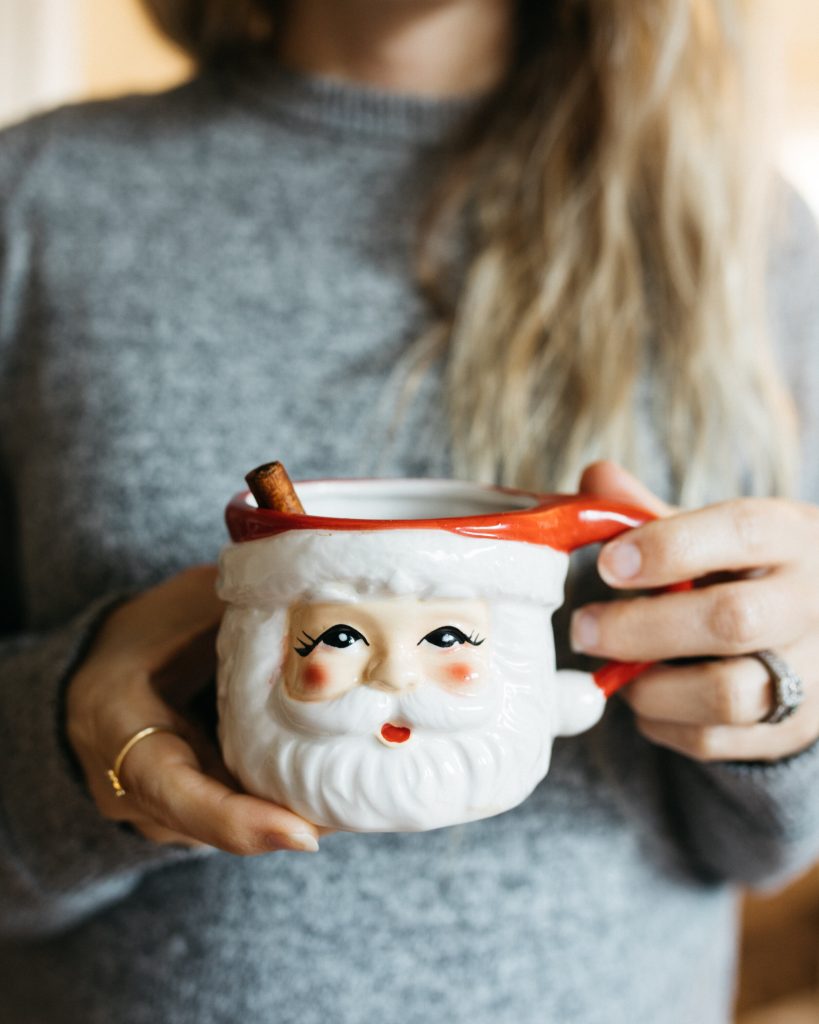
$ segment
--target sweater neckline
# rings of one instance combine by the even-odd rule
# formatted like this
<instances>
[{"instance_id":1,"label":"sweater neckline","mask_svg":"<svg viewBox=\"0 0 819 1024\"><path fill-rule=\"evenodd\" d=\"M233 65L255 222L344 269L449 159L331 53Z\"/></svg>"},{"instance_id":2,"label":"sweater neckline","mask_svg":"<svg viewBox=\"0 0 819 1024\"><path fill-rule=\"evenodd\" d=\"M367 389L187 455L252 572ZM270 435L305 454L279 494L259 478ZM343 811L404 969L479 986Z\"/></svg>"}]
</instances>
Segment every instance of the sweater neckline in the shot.
<instances>
[{"instance_id":1,"label":"sweater neckline","mask_svg":"<svg viewBox=\"0 0 819 1024\"><path fill-rule=\"evenodd\" d=\"M239 71L229 73L230 85L237 98L269 116L298 121L318 131L325 131L337 136L354 135L371 139L431 145L445 145L483 101L482 95L447 98L435 98L384 90L360 83L305 72L271 63L268 57L265 63L258 59L247 64Z\"/></svg>"}]
</instances>

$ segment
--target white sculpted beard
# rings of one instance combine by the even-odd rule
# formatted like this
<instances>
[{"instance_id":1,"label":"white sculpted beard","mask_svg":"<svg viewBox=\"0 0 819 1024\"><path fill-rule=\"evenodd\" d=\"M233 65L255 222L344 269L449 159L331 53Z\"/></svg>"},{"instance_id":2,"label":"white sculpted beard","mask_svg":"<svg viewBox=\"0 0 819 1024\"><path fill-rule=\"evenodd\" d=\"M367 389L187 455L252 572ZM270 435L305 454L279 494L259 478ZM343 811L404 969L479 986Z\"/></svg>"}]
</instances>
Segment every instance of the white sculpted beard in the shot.
<instances>
[{"instance_id":1,"label":"white sculpted beard","mask_svg":"<svg viewBox=\"0 0 819 1024\"><path fill-rule=\"evenodd\" d=\"M339 698L317 702L296 701L287 694L280 674L265 705L272 724L265 751L267 795L318 825L362 831L417 831L476 820L507 810L522 801L548 771L551 726L545 678L532 679L510 650L508 633L506 645L494 644L487 690L473 696L448 693L433 683L423 683L403 694L361 686ZM376 738L382 724L408 725L413 731L408 742L388 748ZM552 672L544 665L544 677Z\"/></svg>"}]
</instances>

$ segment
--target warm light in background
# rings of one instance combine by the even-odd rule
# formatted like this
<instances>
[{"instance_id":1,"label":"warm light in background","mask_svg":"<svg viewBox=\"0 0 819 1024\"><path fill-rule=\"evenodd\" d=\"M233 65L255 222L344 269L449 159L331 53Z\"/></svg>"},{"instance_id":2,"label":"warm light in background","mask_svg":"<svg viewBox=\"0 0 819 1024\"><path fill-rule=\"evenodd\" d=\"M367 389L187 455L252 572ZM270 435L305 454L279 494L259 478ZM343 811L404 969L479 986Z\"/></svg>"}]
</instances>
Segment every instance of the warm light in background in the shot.
<instances>
[{"instance_id":1,"label":"warm light in background","mask_svg":"<svg viewBox=\"0 0 819 1024\"><path fill-rule=\"evenodd\" d=\"M780 163L784 172L799 188L819 215L819 0L783 0L774 7L776 15L784 19L786 66L785 126L782 135Z\"/></svg>"},{"instance_id":2,"label":"warm light in background","mask_svg":"<svg viewBox=\"0 0 819 1024\"><path fill-rule=\"evenodd\" d=\"M109 96L127 91L160 89L176 83L189 75L192 71L189 60L155 31L138 0L75 0L82 9L82 45L85 76L84 91L91 96Z\"/></svg>"},{"instance_id":3,"label":"warm light in background","mask_svg":"<svg viewBox=\"0 0 819 1024\"><path fill-rule=\"evenodd\" d=\"M67 100L116 95L123 92L162 89L185 78L191 70L188 60L154 31L138 0L0 0L0 124L21 117L33 110ZM785 36L787 83L781 151L781 166L819 211L819 0L753 0L771 11Z\"/></svg>"},{"instance_id":4,"label":"warm light in background","mask_svg":"<svg viewBox=\"0 0 819 1024\"><path fill-rule=\"evenodd\" d=\"M156 32L138 0L0 0L0 123L7 123L56 104L89 98L108 97L132 91L156 91L177 83L191 73L190 61Z\"/></svg>"}]
</instances>

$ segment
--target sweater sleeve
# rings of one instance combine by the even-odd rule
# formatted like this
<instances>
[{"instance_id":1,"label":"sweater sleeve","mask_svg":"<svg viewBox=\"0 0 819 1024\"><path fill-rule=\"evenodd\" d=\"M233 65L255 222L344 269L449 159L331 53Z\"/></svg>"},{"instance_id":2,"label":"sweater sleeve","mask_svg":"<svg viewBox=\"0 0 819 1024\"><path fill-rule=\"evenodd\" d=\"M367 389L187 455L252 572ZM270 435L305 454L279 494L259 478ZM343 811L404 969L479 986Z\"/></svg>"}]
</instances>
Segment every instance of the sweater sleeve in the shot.
<instances>
[{"instance_id":1,"label":"sweater sleeve","mask_svg":"<svg viewBox=\"0 0 819 1024\"><path fill-rule=\"evenodd\" d=\"M704 869L718 876L757 885L777 884L808 866L819 854L819 741L805 751L776 763L728 763L702 764L671 754L675 786L692 854ZM794 398L799 416L801 462L797 497L819 505L819 233L814 215L792 191L783 197L778 241L773 250L769 287L773 340L778 360Z\"/></svg>"},{"instance_id":2,"label":"sweater sleeve","mask_svg":"<svg viewBox=\"0 0 819 1024\"><path fill-rule=\"evenodd\" d=\"M62 727L62 700L64 684L108 609L120 598L109 595L98 600L65 625L46 633L17 634L0 642L0 908L0 934L15 935L47 934L68 927L99 908L126 895L148 868L193 855L179 848L158 846L127 827L101 817L73 760Z\"/></svg>"},{"instance_id":3,"label":"sweater sleeve","mask_svg":"<svg viewBox=\"0 0 819 1024\"><path fill-rule=\"evenodd\" d=\"M12 462L0 430L0 935L47 934L68 926L130 891L146 869L193 854L182 849L156 845L125 826L101 818L63 734L62 707L65 685L107 611L125 595L103 594L56 629L35 633L27 625L21 589L16 523L18 501L13 483ZM0 384L17 337L18 307L26 287L29 217L23 195L37 177L36 159L46 118L0 133Z\"/></svg>"},{"instance_id":4,"label":"sweater sleeve","mask_svg":"<svg viewBox=\"0 0 819 1024\"><path fill-rule=\"evenodd\" d=\"M819 855L819 743L815 743L805 752L771 764L726 762L702 765L671 753L677 792L677 805L682 808L690 854L706 874L759 887L778 886L808 867Z\"/></svg>"}]
</instances>

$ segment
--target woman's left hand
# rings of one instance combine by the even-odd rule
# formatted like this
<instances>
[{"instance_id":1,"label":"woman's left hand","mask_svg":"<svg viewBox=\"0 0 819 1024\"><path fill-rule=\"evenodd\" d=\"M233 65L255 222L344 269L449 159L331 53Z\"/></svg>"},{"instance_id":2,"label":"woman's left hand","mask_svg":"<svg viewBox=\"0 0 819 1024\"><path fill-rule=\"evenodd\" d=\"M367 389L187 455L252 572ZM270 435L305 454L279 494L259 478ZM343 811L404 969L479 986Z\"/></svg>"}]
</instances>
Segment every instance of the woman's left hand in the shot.
<instances>
[{"instance_id":1,"label":"woman's left hand","mask_svg":"<svg viewBox=\"0 0 819 1024\"><path fill-rule=\"evenodd\" d=\"M819 737L819 508L801 502L778 499L742 498L683 513L663 503L621 467L606 461L588 467L581 478L580 493L631 502L662 517L605 544L597 563L604 582L619 589L655 588L716 575L717 579L691 590L587 605L573 613L572 646L576 651L621 661L659 661L621 692L634 711L638 729L648 739L698 760L773 761L802 751ZM751 653L773 649L803 681L804 700L794 714L776 725L763 722L775 706L774 688L766 668ZM700 657L714 659L679 665L662 663L670 659Z\"/></svg>"}]
</instances>

